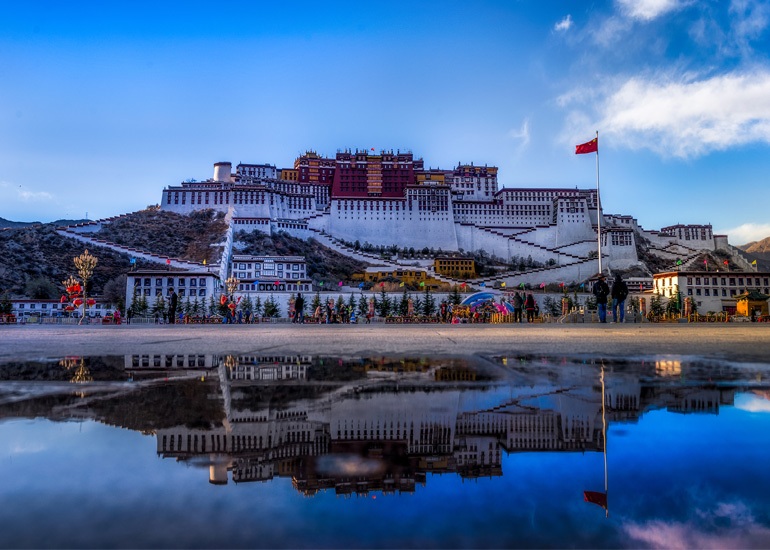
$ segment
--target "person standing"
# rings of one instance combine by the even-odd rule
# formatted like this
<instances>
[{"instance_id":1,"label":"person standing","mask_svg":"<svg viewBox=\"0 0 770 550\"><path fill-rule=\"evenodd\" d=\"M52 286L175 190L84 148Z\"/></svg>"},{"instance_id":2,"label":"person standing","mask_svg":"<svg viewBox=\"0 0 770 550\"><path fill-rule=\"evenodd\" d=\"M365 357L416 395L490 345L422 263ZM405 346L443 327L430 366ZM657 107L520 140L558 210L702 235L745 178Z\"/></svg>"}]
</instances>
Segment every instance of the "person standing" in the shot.
<instances>
[{"instance_id":1,"label":"person standing","mask_svg":"<svg viewBox=\"0 0 770 550\"><path fill-rule=\"evenodd\" d=\"M524 301L524 307L526 311L527 320L528 324L534 322L535 310L536 304L533 295L529 293Z\"/></svg>"},{"instance_id":2,"label":"person standing","mask_svg":"<svg viewBox=\"0 0 770 550\"><path fill-rule=\"evenodd\" d=\"M599 323L606 323L607 304L607 300L610 290L605 280L605 276L603 274L599 274L598 279L593 286L593 293L596 299L599 319Z\"/></svg>"},{"instance_id":3,"label":"person standing","mask_svg":"<svg viewBox=\"0 0 770 550\"><path fill-rule=\"evenodd\" d=\"M304 324L304 299L301 293L298 293L294 306L294 318L293 322L295 323Z\"/></svg>"},{"instance_id":4,"label":"person standing","mask_svg":"<svg viewBox=\"0 0 770 550\"><path fill-rule=\"evenodd\" d=\"M522 309L524 300L517 290L512 299L512 303L514 311L514 322L522 323Z\"/></svg>"},{"instance_id":5,"label":"person standing","mask_svg":"<svg viewBox=\"0 0 770 550\"><path fill-rule=\"evenodd\" d=\"M176 321L176 313L178 301L178 297L174 289L172 287L171 291L171 295L169 301L169 323L173 325Z\"/></svg>"},{"instance_id":6,"label":"person standing","mask_svg":"<svg viewBox=\"0 0 770 550\"><path fill-rule=\"evenodd\" d=\"M611 291L612 303L612 310L614 322L624 323L624 319L625 301L628 295L628 288L626 283L622 279L621 274L616 274Z\"/></svg>"}]
</instances>

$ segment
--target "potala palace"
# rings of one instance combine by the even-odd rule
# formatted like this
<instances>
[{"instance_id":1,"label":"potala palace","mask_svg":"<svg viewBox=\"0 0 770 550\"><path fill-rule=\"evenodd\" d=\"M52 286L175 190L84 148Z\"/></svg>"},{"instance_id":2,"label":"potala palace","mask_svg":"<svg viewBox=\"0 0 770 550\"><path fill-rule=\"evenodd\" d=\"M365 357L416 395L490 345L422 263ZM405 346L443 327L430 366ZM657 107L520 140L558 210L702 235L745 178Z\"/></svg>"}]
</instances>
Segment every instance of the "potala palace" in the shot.
<instances>
[{"instance_id":1,"label":"potala palace","mask_svg":"<svg viewBox=\"0 0 770 550\"><path fill-rule=\"evenodd\" d=\"M309 151L295 160L293 168L280 169L268 164L238 164L233 172L231 162L214 163L213 177L204 181L188 181L163 189L161 209L186 214L198 209L214 209L227 213L232 230L260 231L270 234L280 231L305 239L311 237L344 253L355 254L345 243L440 249L444 252L471 252L481 250L505 260L530 257L543 267L515 275L515 283L529 283L584 280L597 272L597 232L599 215L601 219L603 269L626 269L644 266L637 254L637 245L666 260L687 262L705 251L720 249L730 252L736 262L748 264L727 241L727 236L713 235L711 225L675 225L656 230L644 230L631 215L600 213L596 189L499 188L497 167L461 163L451 170L425 168L423 159L415 159L411 152L345 150L330 159ZM494 281L514 280L502 272Z\"/></svg>"}]
</instances>

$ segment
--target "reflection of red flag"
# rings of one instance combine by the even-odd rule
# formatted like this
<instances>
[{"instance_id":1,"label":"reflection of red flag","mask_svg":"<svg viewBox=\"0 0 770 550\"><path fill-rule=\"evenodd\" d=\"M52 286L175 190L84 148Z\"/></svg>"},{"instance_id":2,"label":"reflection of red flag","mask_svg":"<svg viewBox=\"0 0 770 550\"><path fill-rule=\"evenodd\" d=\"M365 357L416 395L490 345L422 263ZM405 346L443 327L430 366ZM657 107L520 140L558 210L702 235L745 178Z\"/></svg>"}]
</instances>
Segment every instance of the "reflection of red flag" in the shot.
<instances>
[{"instance_id":1,"label":"reflection of red flag","mask_svg":"<svg viewBox=\"0 0 770 550\"><path fill-rule=\"evenodd\" d=\"M598 152L598 138L594 138L594 139L588 142L582 144L576 145L575 154L585 154L594 152Z\"/></svg>"},{"instance_id":2,"label":"reflection of red flag","mask_svg":"<svg viewBox=\"0 0 770 550\"><path fill-rule=\"evenodd\" d=\"M603 492L588 491L584 491L584 501L592 503L600 506L605 509L607 509L607 494Z\"/></svg>"}]
</instances>

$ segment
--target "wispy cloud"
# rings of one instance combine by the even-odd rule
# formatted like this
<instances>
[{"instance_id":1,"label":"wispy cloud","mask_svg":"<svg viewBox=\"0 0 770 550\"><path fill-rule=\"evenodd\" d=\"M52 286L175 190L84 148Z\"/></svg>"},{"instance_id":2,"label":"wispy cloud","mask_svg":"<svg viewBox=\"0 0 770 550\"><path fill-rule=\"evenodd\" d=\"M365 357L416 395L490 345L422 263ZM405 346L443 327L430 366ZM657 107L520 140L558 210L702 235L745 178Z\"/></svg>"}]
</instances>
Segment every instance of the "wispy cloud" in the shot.
<instances>
[{"instance_id":1,"label":"wispy cloud","mask_svg":"<svg viewBox=\"0 0 770 550\"><path fill-rule=\"evenodd\" d=\"M42 191L33 191L25 189L22 185L15 184L7 181L0 181L0 188L5 193L15 194L17 200L24 202L41 202L53 200L54 195L48 192Z\"/></svg>"},{"instance_id":2,"label":"wispy cloud","mask_svg":"<svg viewBox=\"0 0 770 550\"><path fill-rule=\"evenodd\" d=\"M624 82L607 96L601 109L598 127L607 134L611 134L614 141L633 149L650 149L664 156L687 158L700 156L715 150L723 150L750 143L770 143L770 71L762 69L752 72L738 72L697 80L633 77Z\"/></svg>"},{"instance_id":3,"label":"wispy cloud","mask_svg":"<svg viewBox=\"0 0 770 550\"><path fill-rule=\"evenodd\" d=\"M754 413L770 413L770 401L759 396L742 393L736 396L734 404L735 408L741 410Z\"/></svg>"},{"instance_id":4,"label":"wispy cloud","mask_svg":"<svg viewBox=\"0 0 770 550\"><path fill-rule=\"evenodd\" d=\"M745 223L739 226L731 228L715 230L715 234L725 234L729 236L729 240L734 244L740 245L761 240L770 236L770 224Z\"/></svg>"},{"instance_id":5,"label":"wispy cloud","mask_svg":"<svg viewBox=\"0 0 770 550\"><path fill-rule=\"evenodd\" d=\"M520 142L518 143L516 150L516 154L523 152L528 146L530 142L530 134L529 119L524 119L520 128L516 129L511 129L508 134L509 137Z\"/></svg>"},{"instance_id":6,"label":"wispy cloud","mask_svg":"<svg viewBox=\"0 0 770 550\"><path fill-rule=\"evenodd\" d=\"M570 14L554 25L554 30L558 32L564 32L569 30L573 26L573 22Z\"/></svg>"},{"instance_id":7,"label":"wispy cloud","mask_svg":"<svg viewBox=\"0 0 770 550\"><path fill-rule=\"evenodd\" d=\"M667 13L681 8L691 3L680 0L616 0L622 14L632 19L644 21L651 21Z\"/></svg>"}]
</instances>

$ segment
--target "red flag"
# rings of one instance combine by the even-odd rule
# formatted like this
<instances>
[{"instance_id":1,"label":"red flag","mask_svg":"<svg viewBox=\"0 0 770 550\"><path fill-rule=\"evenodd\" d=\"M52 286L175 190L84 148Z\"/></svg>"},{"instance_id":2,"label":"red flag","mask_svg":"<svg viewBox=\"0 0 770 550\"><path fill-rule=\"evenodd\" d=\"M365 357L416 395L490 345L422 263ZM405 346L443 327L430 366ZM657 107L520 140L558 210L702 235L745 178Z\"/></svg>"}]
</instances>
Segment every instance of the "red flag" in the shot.
<instances>
[{"instance_id":1,"label":"red flag","mask_svg":"<svg viewBox=\"0 0 770 550\"><path fill-rule=\"evenodd\" d=\"M729 265L729 261L728 260L724 260L723 264L725 265Z\"/></svg>"},{"instance_id":2,"label":"red flag","mask_svg":"<svg viewBox=\"0 0 770 550\"><path fill-rule=\"evenodd\" d=\"M600 506L606 510L607 508L607 494L603 492L588 491L584 491L584 501L592 503Z\"/></svg>"},{"instance_id":3,"label":"red flag","mask_svg":"<svg viewBox=\"0 0 770 550\"><path fill-rule=\"evenodd\" d=\"M585 154L589 153L598 152L598 138L594 138L594 139L588 142L582 144L576 145L575 154Z\"/></svg>"},{"instance_id":4,"label":"red flag","mask_svg":"<svg viewBox=\"0 0 770 550\"><path fill-rule=\"evenodd\" d=\"M166 259L166 264L169 265L171 264L171 260L170 259Z\"/></svg>"}]
</instances>

